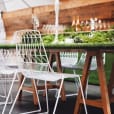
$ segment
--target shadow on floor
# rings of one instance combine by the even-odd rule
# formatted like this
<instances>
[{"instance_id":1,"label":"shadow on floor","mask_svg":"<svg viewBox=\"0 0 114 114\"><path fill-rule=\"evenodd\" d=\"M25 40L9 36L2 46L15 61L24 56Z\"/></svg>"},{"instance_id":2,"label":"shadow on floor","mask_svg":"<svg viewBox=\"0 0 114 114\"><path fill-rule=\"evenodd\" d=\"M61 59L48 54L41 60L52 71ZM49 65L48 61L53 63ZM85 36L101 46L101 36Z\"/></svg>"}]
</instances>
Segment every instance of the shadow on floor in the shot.
<instances>
[{"instance_id":1,"label":"shadow on floor","mask_svg":"<svg viewBox=\"0 0 114 114\"><path fill-rule=\"evenodd\" d=\"M27 111L31 110L30 111L38 108L37 106L35 107L33 103L32 95L29 92L29 94L24 92L22 101L19 101L17 102L12 114L17 114ZM76 100L76 96L71 96L73 97L67 97L66 101L64 102L60 100L62 99L59 99L59 103L57 107L56 114L73 114L74 110L74 108ZM88 93L88 98L95 99L100 97L99 91L99 87L97 86L89 86ZM49 94L49 114L52 114L56 98L55 97L55 92L50 91ZM103 114L103 113L102 109L89 106L87 106L88 114ZM44 111L46 110L45 99L46 98L42 96L42 91L40 94L40 97L42 109ZM111 105L111 109L112 113L110 114L114 114L114 103L112 104ZM9 114L9 109L11 105L8 105L7 109L5 113L5 114ZM82 110L81 114L85 114L84 108L82 106ZM3 107L4 106L0 105L0 113L1 111ZM70 87L71 88L67 88L67 91L72 88ZM33 114L37 114L39 113L35 113Z\"/></svg>"}]
</instances>

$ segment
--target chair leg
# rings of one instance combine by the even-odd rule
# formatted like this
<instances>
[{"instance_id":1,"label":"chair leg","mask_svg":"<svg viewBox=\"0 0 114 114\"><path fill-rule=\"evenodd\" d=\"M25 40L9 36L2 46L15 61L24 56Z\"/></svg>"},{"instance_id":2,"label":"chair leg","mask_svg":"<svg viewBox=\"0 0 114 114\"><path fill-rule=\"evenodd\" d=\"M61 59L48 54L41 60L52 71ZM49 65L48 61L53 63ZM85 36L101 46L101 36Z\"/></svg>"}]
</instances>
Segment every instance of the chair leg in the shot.
<instances>
[{"instance_id":1,"label":"chair leg","mask_svg":"<svg viewBox=\"0 0 114 114\"><path fill-rule=\"evenodd\" d=\"M74 96L78 95L79 85L80 87L79 83L79 80L77 79L79 77L77 77L75 78L74 79L74 84L76 88L76 93L68 94L65 96ZM76 74L75 70L73 70L73 74Z\"/></svg>"},{"instance_id":2,"label":"chair leg","mask_svg":"<svg viewBox=\"0 0 114 114\"><path fill-rule=\"evenodd\" d=\"M85 93L85 97L87 100L87 96L88 88L88 83L89 77L88 77L86 86Z\"/></svg>"},{"instance_id":3,"label":"chair leg","mask_svg":"<svg viewBox=\"0 0 114 114\"><path fill-rule=\"evenodd\" d=\"M55 104L53 112L53 114L55 114L58 102L60 95L63 84L64 79L62 79L61 82L58 92L57 98Z\"/></svg>"},{"instance_id":4,"label":"chair leg","mask_svg":"<svg viewBox=\"0 0 114 114\"><path fill-rule=\"evenodd\" d=\"M9 112L9 114L11 114L13 110L15 104L18 98L18 96L20 92L25 81L25 76L21 84L17 93L14 101Z\"/></svg>"},{"instance_id":5,"label":"chair leg","mask_svg":"<svg viewBox=\"0 0 114 114\"><path fill-rule=\"evenodd\" d=\"M46 113L48 114L49 113L49 109L48 100L48 91L47 86L47 82L45 80L45 87L46 99L46 103L47 109Z\"/></svg>"},{"instance_id":6,"label":"chair leg","mask_svg":"<svg viewBox=\"0 0 114 114\"><path fill-rule=\"evenodd\" d=\"M74 78L74 87L76 87L76 92L74 93L66 94L66 96L71 97L69 96L74 96L78 95L79 85L78 79Z\"/></svg>"},{"instance_id":7,"label":"chair leg","mask_svg":"<svg viewBox=\"0 0 114 114\"><path fill-rule=\"evenodd\" d=\"M88 83L89 77L87 80L87 83L85 91L85 98L87 98L88 85ZM79 82L76 82L77 81L75 77L75 80L76 89L79 90L79 84L80 86ZM76 74L75 70L73 70L73 73ZM78 79L78 81L79 81L79 80Z\"/></svg>"},{"instance_id":8,"label":"chair leg","mask_svg":"<svg viewBox=\"0 0 114 114\"><path fill-rule=\"evenodd\" d=\"M77 92L66 96L71 96L78 95L79 85L79 81L80 80L76 79L77 78L79 77L76 77L75 79L74 77L74 82ZM75 70L73 70L73 74L76 74Z\"/></svg>"},{"instance_id":9,"label":"chair leg","mask_svg":"<svg viewBox=\"0 0 114 114\"><path fill-rule=\"evenodd\" d=\"M11 101L7 104L11 103L10 104L13 102L13 98L12 93L11 91L10 97ZM9 83L10 86L10 81L8 81ZM18 75L16 74L15 74L16 76ZM9 77L10 77L10 76L9 75ZM15 79L16 81L16 78ZM7 91L6 90L6 92L7 92Z\"/></svg>"},{"instance_id":10,"label":"chair leg","mask_svg":"<svg viewBox=\"0 0 114 114\"><path fill-rule=\"evenodd\" d=\"M2 83L1 88L3 90L3 94L5 95L0 95L0 97L5 98L6 96L6 78L5 75L3 79L1 79L1 85ZM2 74L1 73L1 75L2 75Z\"/></svg>"},{"instance_id":11,"label":"chair leg","mask_svg":"<svg viewBox=\"0 0 114 114\"><path fill-rule=\"evenodd\" d=\"M9 98L11 94L14 83L17 75L17 73L14 73L14 76L12 81L11 86L8 93L4 106L2 112L2 114L4 114L6 108L8 103Z\"/></svg>"},{"instance_id":12,"label":"chair leg","mask_svg":"<svg viewBox=\"0 0 114 114\"><path fill-rule=\"evenodd\" d=\"M2 79L0 80L2 80L1 83L1 88L2 90L0 91L3 91L3 96L1 93L0 97L6 99L7 97L9 87L7 90L8 85L10 87L11 84L10 81L7 80L7 78L11 77L7 74L3 76L5 77ZM7 103L10 104L12 103L12 92L10 96L10 101ZM5 101L1 101L3 102L0 102L0 105L4 105L5 103Z\"/></svg>"},{"instance_id":13,"label":"chair leg","mask_svg":"<svg viewBox=\"0 0 114 114\"><path fill-rule=\"evenodd\" d=\"M80 88L81 92L84 105L85 113L88 114L86 104L84 94L81 82L80 78L79 76L79 80Z\"/></svg>"},{"instance_id":14,"label":"chair leg","mask_svg":"<svg viewBox=\"0 0 114 114\"><path fill-rule=\"evenodd\" d=\"M22 90L23 84L24 84L26 77L24 77L22 82L19 88L14 101L9 112L9 114L11 114L15 105L16 102L18 98L20 92ZM41 105L40 105L39 97L38 97L38 102L39 102L39 109L34 111L24 112L24 114L26 113L26 114L29 114L30 113L40 112L41 111ZM34 83L35 83L35 82ZM35 87L36 88L36 87ZM36 90L36 89L35 90Z\"/></svg>"}]
</instances>

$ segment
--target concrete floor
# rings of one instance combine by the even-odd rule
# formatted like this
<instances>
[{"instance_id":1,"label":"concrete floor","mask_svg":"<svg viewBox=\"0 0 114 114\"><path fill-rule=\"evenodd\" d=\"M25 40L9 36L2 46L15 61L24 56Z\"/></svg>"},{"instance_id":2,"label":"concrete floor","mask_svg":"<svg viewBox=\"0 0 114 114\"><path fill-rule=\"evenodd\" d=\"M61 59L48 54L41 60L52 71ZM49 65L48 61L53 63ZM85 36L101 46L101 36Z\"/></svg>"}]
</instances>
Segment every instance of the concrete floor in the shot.
<instances>
[{"instance_id":1,"label":"concrete floor","mask_svg":"<svg viewBox=\"0 0 114 114\"><path fill-rule=\"evenodd\" d=\"M34 106L33 103L32 97L31 93L28 93L24 92L23 94L23 98L21 102L17 102L12 114L17 114L27 111L36 109L38 108ZM73 97L69 96L71 97L67 97L66 102L61 102L63 101L59 100L59 103L57 107L56 114L73 114L75 104L76 100L76 96L71 96ZM100 93L99 86L89 85L88 88L88 98L98 98L100 97ZM55 90L51 91L49 91L49 110L50 108L49 114L52 114L53 109L56 98L55 97ZM75 87L74 84L75 83L69 82L65 82L65 89L67 94L70 93L75 92L73 87ZM88 114L103 114L102 110L98 108L87 106L88 112ZM41 105L44 112L46 109L45 101L45 97L42 96L42 92L40 92L40 95ZM13 89L13 98L14 98L17 88L17 83L16 81L15 86ZM114 114L114 104L111 104L111 106L112 114ZM9 109L11 105L8 105L5 114L8 114L9 113ZM0 105L0 114L1 114L1 113L3 106L4 105ZM81 114L85 114L84 109ZM4 98L0 98L0 101L4 100L2 99ZM2 92L1 90L0 93ZM36 114L38 113L33 113Z\"/></svg>"}]
</instances>

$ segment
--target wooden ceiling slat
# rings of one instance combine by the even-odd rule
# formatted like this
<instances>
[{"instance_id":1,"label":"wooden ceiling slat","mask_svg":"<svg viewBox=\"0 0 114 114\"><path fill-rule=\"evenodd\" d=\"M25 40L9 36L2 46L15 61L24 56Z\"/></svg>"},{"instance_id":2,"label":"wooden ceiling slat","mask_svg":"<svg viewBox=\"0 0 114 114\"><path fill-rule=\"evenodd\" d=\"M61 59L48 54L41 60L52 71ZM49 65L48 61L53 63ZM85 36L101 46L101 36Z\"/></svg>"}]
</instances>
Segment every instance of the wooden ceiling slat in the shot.
<instances>
[{"instance_id":1,"label":"wooden ceiling slat","mask_svg":"<svg viewBox=\"0 0 114 114\"><path fill-rule=\"evenodd\" d=\"M59 19L59 23L62 24L71 24L73 16L79 16L80 18L80 20L87 20L91 18L92 17L96 17L100 19L108 19L112 21L114 21L114 0L68 0L65 2L66 1L62 2L61 0ZM30 8L21 10L20 11L16 11L9 13L4 12L3 14L3 18L5 23L5 27L7 35L8 36L12 36L14 32L14 31L27 28L29 29L32 28L32 12L34 12L38 17L40 21L40 24L54 24L55 22L55 15L54 6L50 5L50 6Z\"/></svg>"}]
</instances>

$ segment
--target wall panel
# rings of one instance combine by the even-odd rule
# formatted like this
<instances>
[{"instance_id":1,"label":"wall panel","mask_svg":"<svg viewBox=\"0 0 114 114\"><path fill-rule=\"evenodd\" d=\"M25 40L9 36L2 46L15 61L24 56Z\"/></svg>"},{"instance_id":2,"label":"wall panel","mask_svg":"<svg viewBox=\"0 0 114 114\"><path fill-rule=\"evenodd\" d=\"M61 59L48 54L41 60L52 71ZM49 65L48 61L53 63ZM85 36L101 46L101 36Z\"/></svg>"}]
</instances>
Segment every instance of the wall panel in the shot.
<instances>
[{"instance_id":1,"label":"wall panel","mask_svg":"<svg viewBox=\"0 0 114 114\"><path fill-rule=\"evenodd\" d=\"M71 24L72 22L72 18L75 16L79 16L80 18L80 20L88 20L92 17L97 17L98 19L109 20L112 24L114 21L114 0L66 0L65 2L61 1L60 6L59 23L62 24ZM32 8L21 10L13 12L8 13L4 12L3 15L3 17L5 25L6 32L8 37L11 38L14 32L14 31L22 29L28 29L32 28L32 13L36 14L38 16L40 23L41 27L44 24L54 24L55 22L55 17L54 6L50 5L52 6L43 6Z\"/></svg>"}]
</instances>

